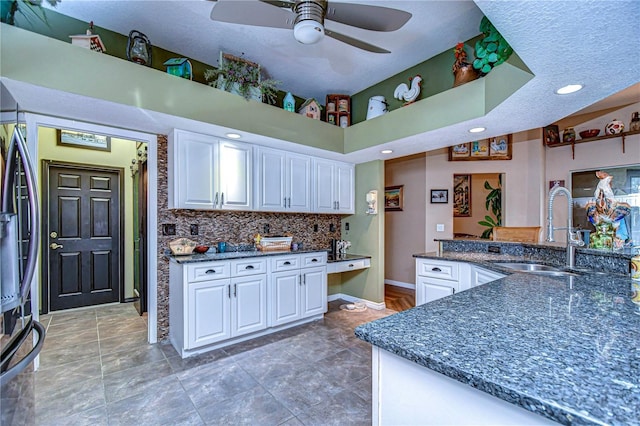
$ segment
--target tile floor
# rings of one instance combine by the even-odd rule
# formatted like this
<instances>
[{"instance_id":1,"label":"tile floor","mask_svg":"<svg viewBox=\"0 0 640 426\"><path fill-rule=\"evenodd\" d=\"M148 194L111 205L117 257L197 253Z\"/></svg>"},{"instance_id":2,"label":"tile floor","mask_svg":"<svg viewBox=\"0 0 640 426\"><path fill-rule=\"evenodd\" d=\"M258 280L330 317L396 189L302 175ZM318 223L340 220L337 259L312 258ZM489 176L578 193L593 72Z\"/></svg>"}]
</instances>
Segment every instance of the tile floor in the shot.
<instances>
[{"instance_id":1,"label":"tile floor","mask_svg":"<svg viewBox=\"0 0 640 426\"><path fill-rule=\"evenodd\" d=\"M371 348L352 334L356 325L395 313L391 310L379 311L350 312L338 309L344 301L331 302L324 319L183 360L171 345L162 343L153 345L146 344L146 317L139 317L132 304L121 304L43 315L40 320L47 329L45 344L40 356L40 368L37 372L25 371L1 389L2 425L191 425L209 424L230 425L369 425L371 421Z\"/></svg>"}]
</instances>

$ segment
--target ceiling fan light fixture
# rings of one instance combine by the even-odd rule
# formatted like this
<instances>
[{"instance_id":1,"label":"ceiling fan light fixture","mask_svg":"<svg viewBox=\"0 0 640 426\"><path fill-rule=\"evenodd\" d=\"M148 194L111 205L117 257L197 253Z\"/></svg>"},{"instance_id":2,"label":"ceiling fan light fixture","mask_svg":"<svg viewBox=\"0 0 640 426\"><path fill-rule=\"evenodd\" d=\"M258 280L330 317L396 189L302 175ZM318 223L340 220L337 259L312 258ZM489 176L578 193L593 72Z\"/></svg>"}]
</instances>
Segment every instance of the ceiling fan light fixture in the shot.
<instances>
[{"instance_id":1,"label":"ceiling fan light fixture","mask_svg":"<svg viewBox=\"0 0 640 426\"><path fill-rule=\"evenodd\" d=\"M318 22L311 20L305 20L299 22L295 24L294 29L294 38L299 42L303 44L312 44L316 43L321 40L324 36L324 28L322 24Z\"/></svg>"}]
</instances>

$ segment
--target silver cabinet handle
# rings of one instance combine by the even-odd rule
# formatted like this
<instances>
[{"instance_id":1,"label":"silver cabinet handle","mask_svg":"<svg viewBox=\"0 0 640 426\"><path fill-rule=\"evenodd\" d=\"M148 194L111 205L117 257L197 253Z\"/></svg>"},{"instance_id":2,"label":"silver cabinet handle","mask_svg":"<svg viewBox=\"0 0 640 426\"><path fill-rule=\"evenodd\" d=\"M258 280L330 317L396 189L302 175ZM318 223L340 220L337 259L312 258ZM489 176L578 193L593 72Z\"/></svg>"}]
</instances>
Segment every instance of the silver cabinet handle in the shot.
<instances>
[{"instance_id":1,"label":"silver cabinet handle","mask_svg":"<svg viewBox=\"0 0 640 426\"><path fill-rule=\"evenodd\" d=\"M291 208L291 197L289 197L288 200L288 207Z\"/></svg>"},{"instance_id":2,"label":"silver cabinet handle","mask_svg":"<svg viewBox=\"0 0 640 426\"><path fill-rule=\"evenodd\" d=\"M452 288L452 294L455 294L456 291L455 288Z\"/></svg>"},{"instance_id":3,"label":"silver cabinet handle","mask_svg":"<svg viewBox=\"0 0 640 426\"><path fill-rule=\"evenodd\" d=\"M300 275L298 276L299 282L299 286L302 286L302 275Z\"/></svg>"},{"instance_id":4,"label":"silver cabinet handle","mask_svg":"<svg viewBox=\"0 0 640 426\"><path fill-rule=\"evenodd\" d=\"M433 267L431 271L436 272L442 272L442 270L441 269L437 267Z\"/></svg>"},{"instance_id":5,"label":"silver cabinet handle","mask_svg":"<svg viewBox=\"0 0 640 426\"><path fill-rule=\"evenodd\" d=\"M237 284L234 284L234 297L237 297Z\"/></svg>"},{"instance_id":6,"label":"silver cabinet handle","mask_svg":"<svg viewBox=\"0 0 640 426\"><path fill-rule=\"evenodd\" d=\"M306 285L306 274L303 274L302 277L303 281L303 285Z\"/></svg>"},{"instance_id":7,"label":"silver cabinet handle","mask_svg":"<svg viewBox=\"0 0 640 426\"><path fill-rule=\"evenodd\" d=\"M340 209L339 200L336 202L337 206L337 210L339 210Z\"/></svg>"},{"instance_id":8,"label":"silver cabinet handle","mask_svg":"<svg viewBox=\"0 0 640 426\"><path fill-rule=\"evenodd\" d=\"M214 208L216 208L218 204L218 192L215 193L214 204Z\"/></svg>"},{"instance_id":9,"label":"silver cabinet handle","mask_svg":"<svg viewBox=\"0 0 640 426\"><path fill-rule=\"evenodd\" d=\"M228 297L231 298L231 285L229 285L228 288Z\"/></svg>"},{"instance_id":10,"label":"silver cabinet handle","mask_svg":"<svg viewBox=\"0 0 640 426\"><path fill-rule=\"evenodd\" d=\"M211 274L216 273L215 269L210 269L206 271L205 274Z\"/></svg>"},{"instance_id":11,"label":"silver cabinet handle","mask_svg":"<svg viewBox=\"0 0 640 426\"><path fill-rule=\"evenodd\" d=\"M221 209L224 204L224 194L222 191L221 196L221 197L220 207Z\"/></svg>"}]
</instances>

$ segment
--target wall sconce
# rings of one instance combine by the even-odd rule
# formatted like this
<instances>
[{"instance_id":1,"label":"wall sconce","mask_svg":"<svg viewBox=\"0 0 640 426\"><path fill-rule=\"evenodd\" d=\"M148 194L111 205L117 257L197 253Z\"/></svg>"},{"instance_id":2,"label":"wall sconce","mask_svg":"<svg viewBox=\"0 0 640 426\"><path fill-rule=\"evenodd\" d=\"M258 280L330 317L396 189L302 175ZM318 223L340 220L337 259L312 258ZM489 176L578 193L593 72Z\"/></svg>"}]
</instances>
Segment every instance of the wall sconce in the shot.
<instances>
[{"instance_id":1,"label":"wall sconce","mask_svg":"<svg viewBox=\"0 0 640 426\"><path fill-rule=\"evenodd\" d=\"M366 200L368 207L366 213L367 214L374 215L378 213L378 208L377 204L378 196L378 191L376 190L370 190L366 195Z\"/></svg>"}]
</instances>

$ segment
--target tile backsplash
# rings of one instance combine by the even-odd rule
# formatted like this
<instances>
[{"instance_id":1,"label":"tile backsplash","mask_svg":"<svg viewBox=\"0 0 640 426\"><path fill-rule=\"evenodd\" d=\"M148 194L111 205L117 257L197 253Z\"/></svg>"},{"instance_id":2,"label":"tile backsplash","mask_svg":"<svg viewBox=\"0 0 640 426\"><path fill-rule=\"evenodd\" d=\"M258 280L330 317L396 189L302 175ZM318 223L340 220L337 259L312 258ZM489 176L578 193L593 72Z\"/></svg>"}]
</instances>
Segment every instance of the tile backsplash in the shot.
<instances>
[{"instance_id":1,"label":"tile backsplash","mask_svg":"<svg viewBox=\"0 0 640 426\"><path fill-rule=\"evenodd\" d=\"M167 137L159 134L158 139L158 302L158 340L168 338L169 316L169 262L164 254L168 247L168 242L180 237L186 237L203 245L213 246L221 240L233 245L252 244L255 234L267 235L281 235L286 232L291 233L294 242L302 243L307 248L329 249L331 238L340 239L340 225L341 215L290 213L245 212L227 211L200 211L179 209L168 210L167 151ZM165 235L165 231L173 225L176 235ZM198 235L191 234L197 228Z\"/></svg>"}]
</instances>

